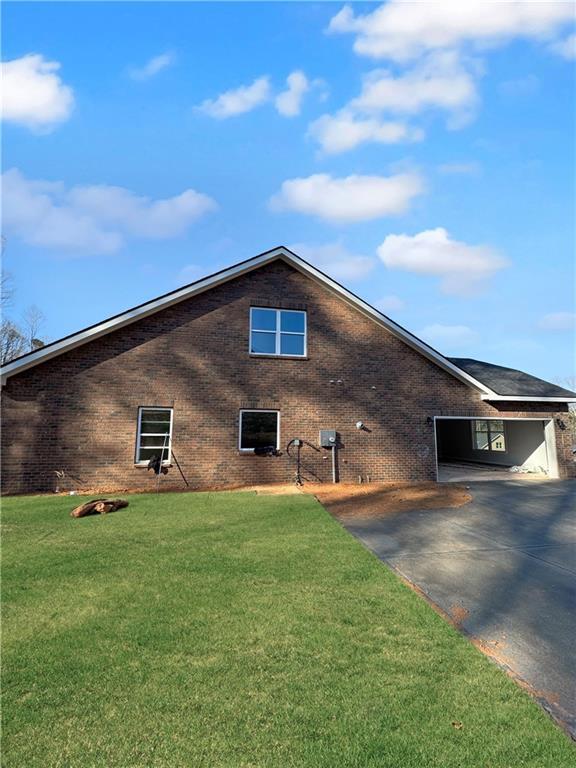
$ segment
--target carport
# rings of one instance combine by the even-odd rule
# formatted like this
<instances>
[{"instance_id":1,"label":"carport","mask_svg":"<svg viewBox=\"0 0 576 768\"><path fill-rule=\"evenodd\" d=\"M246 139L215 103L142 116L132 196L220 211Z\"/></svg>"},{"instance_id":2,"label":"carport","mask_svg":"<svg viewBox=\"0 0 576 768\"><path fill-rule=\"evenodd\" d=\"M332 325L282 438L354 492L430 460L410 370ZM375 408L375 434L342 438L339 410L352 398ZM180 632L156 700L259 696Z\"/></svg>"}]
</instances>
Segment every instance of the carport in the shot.
<instances>
[{"instance_id":1,"label":"carport","mask_svg":"<svg viewBox=\"0 0 576 768\"><path fill-rule=\"evenodd\" d=\"M549 419L488 418L482 417L435 417L435 427L437 470L437 478L440 482L447 481L488 480L519 478L555 478L559 477L555 444L554 421Z\"/></svg>"}]
</instances>

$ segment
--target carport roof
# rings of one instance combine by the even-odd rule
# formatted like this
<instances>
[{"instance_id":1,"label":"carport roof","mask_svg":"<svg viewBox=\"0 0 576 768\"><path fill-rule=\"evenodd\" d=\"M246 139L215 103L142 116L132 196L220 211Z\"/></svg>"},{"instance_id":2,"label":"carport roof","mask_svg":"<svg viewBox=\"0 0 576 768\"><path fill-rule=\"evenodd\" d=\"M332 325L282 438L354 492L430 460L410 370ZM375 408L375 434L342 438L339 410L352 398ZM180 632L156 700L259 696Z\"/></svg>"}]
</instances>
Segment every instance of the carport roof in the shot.
<instances>
[{"instance_id":1,"label":"carport roof","mask_svg":"<svg viewBox=\"0 0 576 768\"><path fill-rule=\"evenodd\" d=\"M474 359L450 357L449 360L455 365L488 387L499 395L514 397L523 396L549 398L576 398L576 393L564 388L521 371Z\"/></svg>"}]
</instances>

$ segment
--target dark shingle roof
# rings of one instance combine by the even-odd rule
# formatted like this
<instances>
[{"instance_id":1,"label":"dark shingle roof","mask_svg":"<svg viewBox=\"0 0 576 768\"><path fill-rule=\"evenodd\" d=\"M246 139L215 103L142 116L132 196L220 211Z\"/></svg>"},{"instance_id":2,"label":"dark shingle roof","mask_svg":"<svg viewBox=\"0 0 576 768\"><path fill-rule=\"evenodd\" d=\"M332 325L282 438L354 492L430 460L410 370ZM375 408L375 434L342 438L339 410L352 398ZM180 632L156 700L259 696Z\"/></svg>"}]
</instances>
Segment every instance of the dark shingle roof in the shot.
<instances>
[{"instance_id":1,"label":"dark shingle roof","mask_svg":"<svg viewBox=\"0 0 576 768\"><path fill-rule=\"evenodd\" d=\"M563 398L576 397L576 393L521 371L473 359L449 357L448 359L455 365L500 395L509 396L543 397L550 398L556 397Z\"/></svg>"}]
</instances>

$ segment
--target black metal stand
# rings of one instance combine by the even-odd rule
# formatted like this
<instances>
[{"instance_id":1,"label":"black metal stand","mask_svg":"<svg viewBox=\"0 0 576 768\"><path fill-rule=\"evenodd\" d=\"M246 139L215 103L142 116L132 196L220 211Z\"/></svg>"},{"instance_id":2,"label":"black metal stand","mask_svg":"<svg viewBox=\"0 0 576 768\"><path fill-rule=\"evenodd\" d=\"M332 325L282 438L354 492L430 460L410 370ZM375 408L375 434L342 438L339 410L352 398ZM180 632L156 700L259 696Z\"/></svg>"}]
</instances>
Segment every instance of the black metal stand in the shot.
<instances>
[{"instance_id":1,"label":"black metal stand","mask_svg":"<svg viewBox=\"0 0 576 768\"><path fill-rule=\"evenodd\" d=\"M189 483L184 475L182 470L176 457L173 451L171 449L171 454L174 460L182 478L184 481L187 487L189 487Z\"/></svg>"}]
</instances>

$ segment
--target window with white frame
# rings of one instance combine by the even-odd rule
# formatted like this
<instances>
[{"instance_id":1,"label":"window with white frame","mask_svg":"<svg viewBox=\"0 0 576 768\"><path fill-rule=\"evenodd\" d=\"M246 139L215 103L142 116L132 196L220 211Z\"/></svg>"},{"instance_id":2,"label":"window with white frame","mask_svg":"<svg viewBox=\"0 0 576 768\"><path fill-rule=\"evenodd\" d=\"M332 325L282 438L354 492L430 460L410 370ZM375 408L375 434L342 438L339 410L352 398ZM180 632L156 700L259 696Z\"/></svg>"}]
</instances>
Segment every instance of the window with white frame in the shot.
<instances>
[{"instance_id":1,"label":"window with white frame","mask_svg":"<svg viewBox=\"0 0 576 768\"><path fill-rule=\"evenodd\" d=\"M306 336L306 311L251 307L250 312L250 353L255 354L277 356L291 356L302 357L306 356L307 341Z\"/></svg>"},{"instance_id":2,"label":"window with white frame","mask_svg":"<svg viewBox=\"0 0 576 768\"><path fill-rule=\"evenodd\" d=\"M138 421L135 463L148 463L152 457L162 456L162 462L168 462L171 454L172 427L173 421L173 409L165 407L140 407L138 411Z\"/></svg>"},{"instance_id":3,"label":"window with white frame","mask_svg":"<svg viewBox=\"0 0 576 768\"><path fill-rule=\"evenodd\" d=\"M484 420L472 420L472 441L474 450L506 452L506 443L504 425L504 421L495 419L488 419Z\"/></svg>"},{"instance_id":4,"label":"window with white frame","mask_svg":"<svg viewBox=\"0 0 576 768\"><path fill-rule=\"evenodd\" d=\"M252 452L256 449L271 448L278 450L280 446L280 412L272 410L240 410L239 435L239 448L241 451Z\"/></svg>"}]
</instances>

